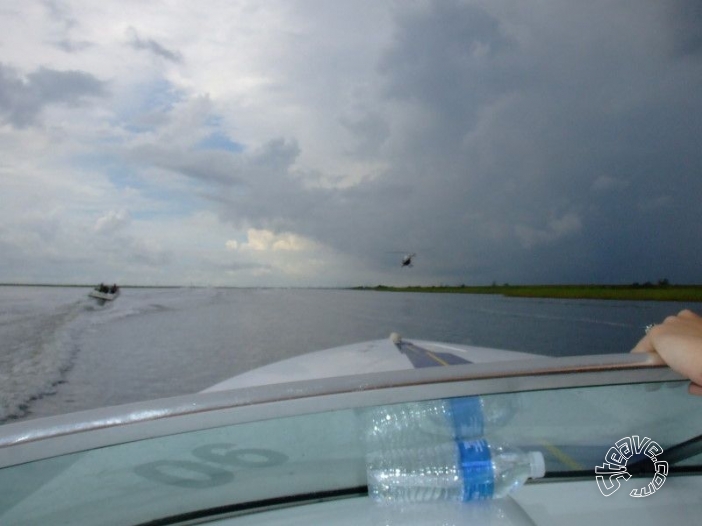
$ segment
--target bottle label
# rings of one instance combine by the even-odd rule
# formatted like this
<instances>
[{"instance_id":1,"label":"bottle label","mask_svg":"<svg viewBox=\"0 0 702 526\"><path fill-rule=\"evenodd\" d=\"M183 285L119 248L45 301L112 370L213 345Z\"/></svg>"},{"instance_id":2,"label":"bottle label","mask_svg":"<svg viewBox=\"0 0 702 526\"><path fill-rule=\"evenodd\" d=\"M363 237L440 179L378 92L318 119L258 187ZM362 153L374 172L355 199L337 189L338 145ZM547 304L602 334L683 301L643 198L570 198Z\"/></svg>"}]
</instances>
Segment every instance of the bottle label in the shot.
<instances>
[{"instance_id":1,"label":"bottle label","mask_svg":"<svg viewBox=\"0 0 702 526\"><path fill-rule=\"evenodd\" d=\"M461 470L463 477L463 501L483 500L492 498L494 491L494 471L489 446L487 441L483 439L478 440L458 441Z\"/></svg>"},{"instance_id":2,"label":"bottle label","mask_svg":"<svg viewBox=\"0 0 702 526\"><path fill-rule=\"evenodd\" d=\"M479 396L472 396L470 397L454 398L449 400L455 433L456 438L473 438L482 436L484 431L484 422L481 401Z\"/></svg>"}]
</instances>

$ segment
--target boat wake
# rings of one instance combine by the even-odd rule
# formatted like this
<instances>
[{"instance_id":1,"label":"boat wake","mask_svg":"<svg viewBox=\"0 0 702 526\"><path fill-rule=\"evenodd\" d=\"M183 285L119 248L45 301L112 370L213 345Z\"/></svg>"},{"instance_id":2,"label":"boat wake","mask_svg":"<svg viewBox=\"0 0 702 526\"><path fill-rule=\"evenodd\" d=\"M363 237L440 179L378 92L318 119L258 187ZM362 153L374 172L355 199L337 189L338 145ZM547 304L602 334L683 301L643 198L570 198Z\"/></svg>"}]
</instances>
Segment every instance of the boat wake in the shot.
<instances>
[{"instance_id":1,"label":"boat wake","mask_svg":"<svg viewBox=\"0 0 702 526\"><path fill-rule=\"evenodd\" d=\"M0 338L2 342L0 349L0 423L24 417L31 413L32 402L55 393L59 385L66 381L67 375L81 351L82 336L95 331L99 331L101 326L140 316L157 313L165 313L192 305L192 301L186 302L178 291L153 291L144 295L126 294L117 302L107 302L101 305L86 296L76 300L54 297L51 291L32 289L23 297L19 295L0 299ZM212 292L207 292L199 301L211 301Z\"/></svg>"},{"instance_id":2,"label":"boat wake","mask_svg":"<svg viewBox=\"0 0 702 526\"><path fill-rule=\"evenodd\" d=\"M33 399L52 393L72 364L73 358L77 351L75 340L76 327L74 323L84 309L82 303L73 303L41 315L22 315L6 321L0 327L4 340L3 351L0 355L0 422L24 415Z\"/></svg>"}]
</instances>

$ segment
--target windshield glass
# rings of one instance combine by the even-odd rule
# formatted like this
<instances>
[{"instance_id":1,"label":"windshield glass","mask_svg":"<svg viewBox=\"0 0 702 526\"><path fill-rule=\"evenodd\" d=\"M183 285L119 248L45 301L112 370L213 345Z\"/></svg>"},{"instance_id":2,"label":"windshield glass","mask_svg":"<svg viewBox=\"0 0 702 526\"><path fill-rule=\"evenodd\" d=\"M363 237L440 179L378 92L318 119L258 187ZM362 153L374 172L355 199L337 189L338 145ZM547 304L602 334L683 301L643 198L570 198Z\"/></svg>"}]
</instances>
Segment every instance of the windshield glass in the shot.
<instances>
[{"instance_id":1,"label":"windshield glass","mask_svg":"<svg viewBox=\"0 0 702 526\"><path fill-rule=\"evenodd\" d=\"M373 415L412 406L406 403L278 418L127 443L8 467L0 470L0 522L11 524L39 524L65 521L72 524L138 524L170 517L183 519L308 502L315 499L363 496L366 492L366 465ZM540 451L545 458L546 476L539 484L583 475L595 486L594 467L605 463L605 455L621 438L637 436L657 442L665 451L702 433L702 405L686 393L686 382L672 382L544 390L481 396L485 420L484 432L490 442L508 444L526 451ZM432 425L425 423L421 432L433 444L444 440ZM698 458L679 463L697 471L701 469ZM632 488L645 485L643 478L634 477L625 484ZM680 473L676 462L670 462L669 478ZM650 478L650 470L640 476Z\"/></svg>"},{"instance_id":2,"label":"windshield glass","mask_svg":"<svg viewBox=\"0 0 702 526\"><path fill-rule=\"evenodd\" d=\"M239 374L307 353L399 334L403 337L549 356L626 353L636 345L645 327L685 308L702 312L698 216L702 166L702 45L697 0L586 1L452 0L362 0L328 3L318 0L210 0L206 8L189 0L5 0L0 11L0 423L199 392ZM414 367L400 354L392 363L371 356L366 372ZM315 367L297 364L288 371L308 369L311 377L331 374L319 359Z\"/></svg>"}]
</instances>

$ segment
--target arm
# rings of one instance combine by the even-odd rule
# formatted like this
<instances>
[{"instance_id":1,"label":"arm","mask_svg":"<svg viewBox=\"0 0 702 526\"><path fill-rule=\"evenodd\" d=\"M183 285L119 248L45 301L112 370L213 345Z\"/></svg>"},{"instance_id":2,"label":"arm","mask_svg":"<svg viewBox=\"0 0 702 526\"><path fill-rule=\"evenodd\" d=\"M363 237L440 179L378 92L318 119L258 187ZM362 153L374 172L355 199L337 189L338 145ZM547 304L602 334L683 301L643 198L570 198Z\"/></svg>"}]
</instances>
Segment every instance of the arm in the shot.
<instances>
[{"instance_id":1,"label":"arm","mask_svg":"<svg viewBox=\"0 0 702 526\"><path fill-rule=\"evenodd\" d=\"M692 394L702 395L702 317L688 310L683 310L677 315L666 318L662 324L654 325L635 347L631 352L638 353L648 352L656 354L673 369L687 377L692 381L689 390Z\"/></svg>"}]
</instances>

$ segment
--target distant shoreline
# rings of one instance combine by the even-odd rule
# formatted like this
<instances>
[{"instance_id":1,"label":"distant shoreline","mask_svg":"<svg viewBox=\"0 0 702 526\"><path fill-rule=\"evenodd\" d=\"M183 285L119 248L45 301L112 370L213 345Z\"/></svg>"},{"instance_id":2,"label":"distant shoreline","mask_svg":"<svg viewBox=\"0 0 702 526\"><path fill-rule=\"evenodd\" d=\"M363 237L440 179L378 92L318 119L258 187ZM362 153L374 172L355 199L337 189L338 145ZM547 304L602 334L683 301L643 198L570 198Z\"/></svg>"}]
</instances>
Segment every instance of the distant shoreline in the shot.
<instances>
[{"instance_id":1,"label":"distant shoreline","mask_svg":"<svg viewBox=\"0 0 702 526\"><path fill-rule=\"evenodd\" d=\"M414 293L465 294L489 294L510 297L568 299L626 300L637 301L702 302L702 285L645 284L619 285L510 285L466 286L386 286L382 285L372 286L340 287L254 287L216 286L212 288L229 289L260 289L264 288L281 289L298 288L302 290L347 290ZM21 287L94 288L94 284L56 284L0 283L0 287ZM178 285L122 285L121 289L166 289L189 288L209 288L205 286Z\"/></svg>"},{"instance_id":2,"label":"distant shoreline","mask_svg":"<svg viewBox=\"0 0 702 526\"><path fill-rule=\"evenodd\" d=\"M362 290L392 292L421 293L494 294L510 297L572 299L626 300L651 301L702 302L702 285L662 285L646 283L630 285L503 285L481 286L416 286L394 287L380 285L373 287L353 287L353 290Z\"/></svg>"}]
</instances>

